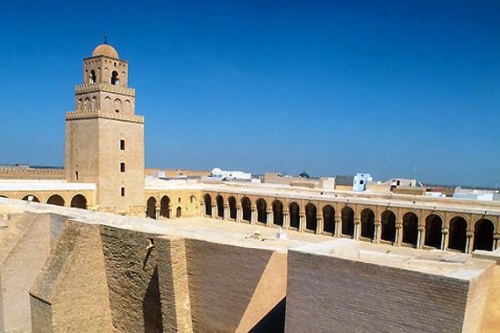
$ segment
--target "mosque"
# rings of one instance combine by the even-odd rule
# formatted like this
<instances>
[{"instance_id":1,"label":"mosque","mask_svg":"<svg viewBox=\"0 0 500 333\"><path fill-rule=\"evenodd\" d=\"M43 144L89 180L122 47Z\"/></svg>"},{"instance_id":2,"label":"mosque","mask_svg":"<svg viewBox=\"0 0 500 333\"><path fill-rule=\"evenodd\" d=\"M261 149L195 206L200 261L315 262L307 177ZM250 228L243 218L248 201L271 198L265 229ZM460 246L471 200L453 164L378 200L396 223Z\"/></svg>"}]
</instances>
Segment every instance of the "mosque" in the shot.
<instances>
[{"instance_id":1,"label":"mosque","mask_svg":"<svg viewBox=\"0 0 500 333\"><path fill-rule=\"evenodd\" d=\"M0 168L0 248L0 331L9 332L164 332L264 332L268 331L305 332L394 332L494 332L500 323L500 288L499 247L500 203L389 193L367 193L288 184L223 181L184 178L169 180L147 176L144 160L144 117L135 112L135 89L128 87L128 62L121 59L113 46L106 43L97 46L90 57L83 59L83 84L75 86L75 110L66 114L65 169Z\"/></svg>"}]
</instances>

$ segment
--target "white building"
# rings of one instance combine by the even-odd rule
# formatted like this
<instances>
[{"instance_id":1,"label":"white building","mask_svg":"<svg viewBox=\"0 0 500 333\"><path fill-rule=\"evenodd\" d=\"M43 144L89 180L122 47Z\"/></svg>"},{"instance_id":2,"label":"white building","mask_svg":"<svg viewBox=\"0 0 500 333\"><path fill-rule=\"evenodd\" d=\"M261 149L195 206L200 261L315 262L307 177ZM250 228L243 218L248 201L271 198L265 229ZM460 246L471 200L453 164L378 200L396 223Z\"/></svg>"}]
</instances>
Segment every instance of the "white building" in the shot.
<instances>
[{"instance_id":1,"label":"white building","mask_svg":"<svg viewBox=\"0 0 500 333\"><path fill-rule=\"evenodd\" d=\"M358 173L354 176L353 185L353 191L356 192L361 192L366 190L366 185L368 181L372 181L373 180L370 174L368 173Z\"/></svg>"},{"instance_id":2,"label":"white building","mask_svg":"<svg viewBox=\"0 0 500 333\"><path fill-rule=\"evenodd\" d=\"M211 177L219 178L222 180L251 180L252 178L252 174L250 173L246 173L242 171L228 171L222 170L219 168L214 168L211 172Z\"/></svg>"}]
</instances>

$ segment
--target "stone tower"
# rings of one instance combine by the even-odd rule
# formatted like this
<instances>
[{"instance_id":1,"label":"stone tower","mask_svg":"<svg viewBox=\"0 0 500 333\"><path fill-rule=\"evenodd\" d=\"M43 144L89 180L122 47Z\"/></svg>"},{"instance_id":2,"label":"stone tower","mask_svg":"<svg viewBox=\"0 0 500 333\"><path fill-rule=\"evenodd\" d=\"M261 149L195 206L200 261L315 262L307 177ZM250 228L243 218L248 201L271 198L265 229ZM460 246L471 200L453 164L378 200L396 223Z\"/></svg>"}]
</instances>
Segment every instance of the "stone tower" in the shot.
<instances>
[{"instance_id":1,"label":"stone tower","mask_svg":"<svg viewBox=\"0 0 500 333\"><path fill-rule=\"evenodd\" d=\"M144 117L135 114L135 90L128 87L128 63L120 59L116 50L107 43L96 46L91 57L84 59L83 84L75 86L75 111L66 113L66 159L65 163L66 181L73 182L95 183L97 187L95 210L131 215L144 215Z\"/></svg>"}]
</instances>

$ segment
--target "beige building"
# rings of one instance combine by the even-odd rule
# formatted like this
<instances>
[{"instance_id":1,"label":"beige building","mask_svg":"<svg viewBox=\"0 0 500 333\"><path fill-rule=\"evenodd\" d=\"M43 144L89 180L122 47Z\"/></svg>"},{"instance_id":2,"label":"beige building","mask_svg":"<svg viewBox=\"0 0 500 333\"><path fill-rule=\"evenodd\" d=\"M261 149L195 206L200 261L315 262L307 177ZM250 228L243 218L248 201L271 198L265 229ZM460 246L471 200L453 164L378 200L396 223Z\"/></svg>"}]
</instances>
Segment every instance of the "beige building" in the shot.
<instances>
[{"instance_id":1,"label":"beige building","mask_svg":"<svg viewBox=\"0 0 500 333\"><path fill-rule=\"evenodd\" d=\"M75 87L75 111L66 113L66 160L65 164L66 178L68 182L96 183L97 188L95 209L129 215L142 215L144 202L144 117L135 114L135 90L128 87L128 63L120 59L117 52L111 45L101 44L95 48L90 58L84 59L83 84Z\"/></svg>"}]
</instances>

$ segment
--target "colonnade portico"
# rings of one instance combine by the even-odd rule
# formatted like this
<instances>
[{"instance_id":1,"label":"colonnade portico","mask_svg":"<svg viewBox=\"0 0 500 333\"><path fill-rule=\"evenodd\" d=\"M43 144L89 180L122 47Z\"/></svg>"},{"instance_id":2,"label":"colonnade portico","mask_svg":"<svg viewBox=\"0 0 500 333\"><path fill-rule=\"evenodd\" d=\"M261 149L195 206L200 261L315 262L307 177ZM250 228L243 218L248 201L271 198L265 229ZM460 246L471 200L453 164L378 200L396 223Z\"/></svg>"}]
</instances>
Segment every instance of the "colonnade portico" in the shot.
<instances>
[{"instance_id":1,"label":"colonnade portico","mask_svg":"<svg viewBox=\"0 0 500 333\"><path fill-rule=\"evenodd\" d=\"M296 198L289 196L272 196L253 194L202 191L203 196L204 216L242 223L261 225L289 230L341 237L362 241L423 249L438 249L470 253L476 249L491 251L499 247L499 214L482 214L475 212L464 212L439 207L421 208L411 207L414 202L409 202L408 207L379 204L362 204L346 200L336 200L325 199L319 200Z\"/></svg>"}]
</instances>

